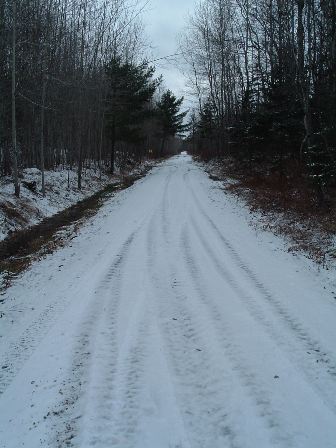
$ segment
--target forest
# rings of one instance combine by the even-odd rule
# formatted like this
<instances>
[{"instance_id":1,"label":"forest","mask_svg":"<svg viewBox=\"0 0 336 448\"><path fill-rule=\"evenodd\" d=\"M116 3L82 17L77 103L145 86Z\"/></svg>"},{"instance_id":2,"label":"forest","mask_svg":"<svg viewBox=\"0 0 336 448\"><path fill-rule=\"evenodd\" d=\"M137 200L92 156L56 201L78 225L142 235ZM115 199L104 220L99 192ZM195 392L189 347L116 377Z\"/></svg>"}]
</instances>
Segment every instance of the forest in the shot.
<instances>
[{"instance_id":1,"label":"forest","mask_svg":"<svg viewBox=\"0 0 336 448\"><path fill-rule=\"evenodd\" d=\"M298 188L308 188L315 197L317 206L329 205L331 192L335 191L336 157L336 0L202 0L190 18L187 27L181 39L181 46L186 64L190 86L198 100L198 106L191 119L191 131L188 140L188 150L207 159L218 157L228 157L247 174L255 173L264 178L271 174L272 182L278 182L279 189L296 183Z\"/></svg>"},{"instance_id":2,"label":"forest","mask_svg":"<svg viewBox=\"0 0 336 448\"><path fill-rule=\"evenodd\" d=\"M183 99L166 89L161 75L156 75L155 60L148 60L149 47L142 19L148 4L141 1L56 0L1 0L0 5L0 163L0 176L12 176L17 197L19 195L20 171L27 166L41 169L42 190L44 194L44 171L59 167L76 170L80 190L83 166L92 166L114 172L115 166L122 171L129 161L140 161L145 157L161 157L174 148L172 137L185 133L185 146L188 151L205 159L229 159L245 173L271 178L279 190L291 185L312 191L318 207L328 205L335 189L336 157L336 1L330 0L201 0L190 13L180 38L181 57L176 63L184 72L196 107L190 107L187 125L186 112L181 112Z\"/></svg>"},{"instance_id":3,"label":"forest","mask_svg":"<svg viewBox=\"0 0 336 448\"><path fill-rule=\"evenodd\" d=\"M20 193L20 173L23 168L36 167L40 169L42 178L42 192L45 194L44 171L55 169L76 169L79 189L81 188L83 167L87 165L113 172L116 166L121 172L127 164L143 160L143 156L160 157L168 150L167 142L183 128L184 113L180 111L182 98L178 98L169 90L163 89L161 76L156 76L154 64L150 62L146 56L148 46L141 17L147 3L125 0L101 1L95 0L0 0L0 176L12 176L17 197Z\"/></svg>"}]
</instances>

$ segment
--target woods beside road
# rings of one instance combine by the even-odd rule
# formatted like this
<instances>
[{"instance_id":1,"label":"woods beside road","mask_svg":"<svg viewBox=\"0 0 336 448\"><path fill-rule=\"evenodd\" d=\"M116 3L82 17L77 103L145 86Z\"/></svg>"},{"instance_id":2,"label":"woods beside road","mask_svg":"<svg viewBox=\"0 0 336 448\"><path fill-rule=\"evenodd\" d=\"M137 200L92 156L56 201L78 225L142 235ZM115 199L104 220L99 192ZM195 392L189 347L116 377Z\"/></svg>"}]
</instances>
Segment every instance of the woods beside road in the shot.
<instances>
[{"instance_id":1,"label":"woods beside road","mask_svg":"<svg viewBox=\"0 0 336 448\"><path fill-rule=\"evenodd\" d=\"M48 173L62 170L66 173L76 173L77 190L85 189L85 170L93 168L100 176L127 171L127 165L177 153L183 149L207 161L215 159L224 166L234 167L227 176L238 174L242 184L255 191L258 206L282 208L301 220L301 214L313 232L320 230L319 221L323 222L326 239L334 239L336 210L336 0L229 1L221 0L203 0L191 7L174 54L154 56L145 24L148 2L144 0L120 0L114 1L80 0L51 2L39 1L0 0L0 15L0 183L6 185L12 181L11 189L18 197L26 171L39 170L40 182L35 186L44 197L48 192ZM183 74L186 98L166 87L160 72L162 62L169 67L173 62ZM324 259L324 252L313 249L319 258ZM0 199L0 208L6 208L6 202Z\"/></svg>"},{"instance_id":2,"label":"woods beside road","mask_svg":"<svg viewBox=\"0 0 336 448\"><path fill-rule=\"evenodd\" d=\"M0 94L2 99L0 109L0 181L9 177L13 180L15 195L19 197L22 171L27 168L39 168L41 178L40 192L46 195L45 170L76 170L78 190L82 189L84 168L93 166L101 173L108 170L111 175L116 171L126 171L128 163L140 162L149 157L158 157L175 152L181 141L174 137L184 129L183 121L187 111L180 111L183 98L178 97L169 89L163 86L163 80L148 56L150 46L146 39L142 18L147 3L141 0L120 0L112 1L82 0L49 2L43 1L0 0Z\"/></svg>"},{"instance_id":3,"label":"woods beside road","mask_svg":"<svg viewBox=\"0 0 336 448\"><path fill-rule=\"evenodd\" d=\"M296 204L297 196L305 203L307 208L329 209L334 220L336 204L336 0L319 1L315 0L256 0L202 0L190 15L185 31L181 38L181 47L187 67L188 79L199 105L191 117L191 130L189 138L188 151L207 159L228 157L234 160L241 171L248 179L252 177L253 184L271 186L273 197L281 195L283 199Z\"/></svg>"}]
</instances>

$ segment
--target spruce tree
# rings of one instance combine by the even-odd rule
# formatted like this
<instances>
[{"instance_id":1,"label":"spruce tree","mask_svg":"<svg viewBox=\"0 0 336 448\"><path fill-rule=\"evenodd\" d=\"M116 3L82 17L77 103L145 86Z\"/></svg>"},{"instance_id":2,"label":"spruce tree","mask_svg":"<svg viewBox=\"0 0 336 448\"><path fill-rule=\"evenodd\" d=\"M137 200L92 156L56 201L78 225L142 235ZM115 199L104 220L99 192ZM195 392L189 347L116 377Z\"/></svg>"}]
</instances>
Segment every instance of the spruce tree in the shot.
<instances>
[{"instance_id":1,"label":"spruce tree","mask_svg":"<svg viewBox=\"0 0 336 448\"><path fill-rule=\"evenodd\" d=\"M188 112L180 112L181 106L184 100L184 97L178 98L169 90L165 91L157 105L157 114L161 131L161 155L163 155L165 144L168 138L177 135L182 134L189 126L183 123L184 119Z\"/></svg>"},{"instance_id":2,"label":"spruce tree","mask_svg":"<svg viewBox=\"0 0 336 448\"><path fill-rule=\"evenodd\" d=\"M141 132L143 123L150 113L150 109L149 104L153 96L156 89L162 80L153 78L155 69L145 61L138 65L128 62L123 63L120 58L114 58L106 68L106 73L109 82L106 103L107 131L111 142L110 156L111 160L111 173L114 169L115 146L118 141L135 143L141 140L142 136Z\"/></svg>"}]
</instances>

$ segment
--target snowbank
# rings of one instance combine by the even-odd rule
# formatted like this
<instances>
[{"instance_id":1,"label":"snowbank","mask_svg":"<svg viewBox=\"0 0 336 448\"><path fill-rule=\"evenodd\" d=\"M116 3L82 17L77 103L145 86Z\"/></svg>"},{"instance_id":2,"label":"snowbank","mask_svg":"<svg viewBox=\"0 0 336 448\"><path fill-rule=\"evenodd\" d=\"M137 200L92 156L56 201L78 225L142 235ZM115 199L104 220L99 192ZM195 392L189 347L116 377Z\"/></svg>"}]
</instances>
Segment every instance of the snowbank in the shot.
<instances>
[{"instance_id":1,"label":"snowbank","mask_svg":"<svg viewBox=\"0 0 336 448\"><path fill-rule=\"evenodd\" d=\"M100 190L109 184L116 184L120 182L120 176L112 176L103 172L100 180L99 169L90 168L83 170L82 189L78 191L77 184L77 174L75 170L66 170L60 169L53 171L45 171L46 196L41 195L41 175L40 170L33 168L23 169L21 181L21 194L20 198L15 197L13 187L10 178L3 178L0 184L0 240L2 240L8 235L15 231L29 227L41 221L45 218L53 215L67 208Z\"/></svg>"}]
</instances>

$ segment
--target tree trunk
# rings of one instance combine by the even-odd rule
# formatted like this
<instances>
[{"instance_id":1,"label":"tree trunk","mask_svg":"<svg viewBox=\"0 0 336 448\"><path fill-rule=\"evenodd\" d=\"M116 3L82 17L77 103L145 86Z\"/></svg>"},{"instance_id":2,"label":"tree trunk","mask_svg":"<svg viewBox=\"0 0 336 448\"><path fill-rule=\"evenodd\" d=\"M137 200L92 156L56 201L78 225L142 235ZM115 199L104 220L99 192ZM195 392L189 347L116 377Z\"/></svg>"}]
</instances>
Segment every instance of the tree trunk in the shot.
<instances>
[{"instance_id":1,"label":"tree trunk","mask_svg":"<svg viewBox=\"0 0 336 448\"><path fill-rule=\"evenodd\" d=\"M17 146L16 121L16 0L13 0L12 12L13 14L12 37L12 101L12 171L13 181L15 189L15 194L18 198L20 195L20 186L18 177Z\"/></svg>"},{"instance_id":2,"label":"tree trunk","mask_svg":"<svg viewBox=\"0 0 336 448\"><path fill-rule=\"evenodd\" d=\"M79 151L78 166L78 170L77 174L78 176L78 180L77 185L79 190L81 190L82 186L82 164L83 166L82 159L82 149L80 144Z\"/></svg>"},{"instance_id":3,"label":"tree trunk","mask_svg":"<svg viewBox=\"0 0 336 448\"><path fill-rule=\"evenodd\" d=\"M115 152L116 134L115 124L115 120L113 117L112 130L111 140L110 157L110 174L112 175L114 174L115 156Z\"/></svg>"},{"instance_id":4,"label":"tree trunk","mask_svg":"<svg viewBox=\"0 0 336 448\"><path fill-rule=\"evenodd\" d=\"M297 0L298 13L297 36L298 55L297 56L298 78L298 82L304 114L304 127L306 135L303 142L301 146L300 156L301 161L303 157L303 147L305 143L309 147L312 133L311 116L310 106L309 99L309 86L307 85L305 73L304 50L304 32L303 15L303 11L305 3L305 0Z\"/></svg>"},{"instance_id":5,"label":"tree trunk","mask_svg":"<svg viewBox=\"0 0 336 448\"><path fill-rule=\"evenodd\" d=\"M40 159L41 181L41 185L42 183L41 190L44 197L45 195L45 173L44 152L44 128L45 108L46 88L47 78L45 74L43 76L42 94L41 111L41 126L40 133L41 131L40 138Z\"/></svg>"},{"instance_id":6,"label":"tree trunk","mask_svg":"<svg viewBox=\"0 0 336 448\"><path fill-rule=\"evenodd\" d=\"M110 160L110 174L114 174L115 156L115 140L113 139L111 143Z\"/></svg>"},{"instance_id":7,"label":"tree trunk","mask_svg":"<svg viewBox=\"0 0 336 448\"><path fill-rule=\"evenodd\" d=\"M104 112L103 112L100 130L99 147L98 158L99 158L98 162L99 172L99 178L101 181L102 177L102 169L101 165L102 159L102 149L103 143L104 125Z\"/></svg>"}]
</instances>

